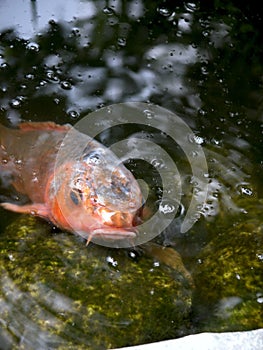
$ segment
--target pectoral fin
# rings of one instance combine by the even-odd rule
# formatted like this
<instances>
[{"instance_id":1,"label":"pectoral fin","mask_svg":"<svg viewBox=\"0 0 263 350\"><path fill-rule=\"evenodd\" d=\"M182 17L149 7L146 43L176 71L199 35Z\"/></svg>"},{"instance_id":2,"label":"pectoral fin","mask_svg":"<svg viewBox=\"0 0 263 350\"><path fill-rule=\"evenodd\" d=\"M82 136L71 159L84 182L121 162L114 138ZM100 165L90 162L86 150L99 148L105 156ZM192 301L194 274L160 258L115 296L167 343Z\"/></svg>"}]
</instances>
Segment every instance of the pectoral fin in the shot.
<instances>
[{"instance_id":1,"label":"pectoral fin","mask_svg":"<svg viewBox=\"0 0 263 350\"><path fill-rule=\"evenodd\" d=\"M4 209L19 213L29 214L38 216L43 217L48 219L49 217L49 212L47 208L44 204L40 203L29 204L23 205L18 205L6 202L0 204Z\"/></svg>"},{"instance_id":2,"label":"pectoral fin","mask_svg":"<svg viewBox=\"0 0 263 350\"><path fill-rule=\"evenodd\" d=\"M37 130L50 131L54 130L66 132L70 130L73 127L69 124L65 124L63 125L57 124L53 122L22 122L24 123L20 123L18 126L20 130L29 131Z\"/></svg>"}]
</instances>

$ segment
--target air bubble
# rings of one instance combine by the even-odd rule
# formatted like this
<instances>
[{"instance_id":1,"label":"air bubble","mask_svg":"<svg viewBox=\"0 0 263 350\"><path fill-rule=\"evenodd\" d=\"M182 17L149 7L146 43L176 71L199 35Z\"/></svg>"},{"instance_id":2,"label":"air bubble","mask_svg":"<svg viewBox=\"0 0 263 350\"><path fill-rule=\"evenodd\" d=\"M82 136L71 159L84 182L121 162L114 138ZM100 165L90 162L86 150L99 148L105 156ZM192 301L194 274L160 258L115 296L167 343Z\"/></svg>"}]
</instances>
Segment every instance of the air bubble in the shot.
<instances>
[{"instance_id":1,"label":"air bubble","mask_svg":"<svg viewBox=\"0 0 263 350\"><path fill-rule=\"evenodd\" d=\"M197 10L198 10L198 5L195 3L187 2L189 3L185 3L185 9L189 11L187 12L193 12Z\"/></svg>"},{"instance_id":2,"label":"air bubble","mask_svg":"<svg viewBox=\"0 0 263 350\"><path fill-rule=\"evenodd\" d=\"M26 49L33 52L38 52L40 48L38 44L34 42L31 42L26 45Z\"/></svg>"},{"instance_id":3,"label":"air bubble","mask_svg":"<svg viewBox=\"0 0 263 350\"><path fill-rule=\"evenodd\" d=\"M204 138L193 134L188 134L188 141L189 139L190 143L194 143L200 145L204 143Z\"/></svg>"},{"instance_id":4,"label":"air bubble","mask_svg":"<svg viewBox=\"0 0 263 350\"><path fill-rule=\"evenodd\" d=\"M118 38L118 42L117 40L119 46L123 47L126 46L126 39L124 38Z\"/></svg>"},{"instance_id":5,"label":"air bubble","mask_svg":"<svg viewBox=\"0 0 263 350\"><path fill-rule=\"evenodd\" d=\"M135 252L131 251L129 253L128 251L128 256L133 259L137 258L137 254L136 256Z\"/></svg>"},{"instance_id":6,"label":"air bubble","mask_svg":"<svg viewBox=\"0 0 263 350\"><path fill-rule=\"evenodd\" d=\"M158 8L158 10L159 14L160 14L165 17L168 17L172 14L170 10L164 7L160 8Z\"/></svg>"},{"instance_id":7,"label":"air bubble","mask_svg":"<svg viewBox=\"0 0 263 350\"><path fill-rule=\"evenodd\" d=\"M253 191L250 189L245 187L241 187L241 189L240 189L242 194L249 196L252 196L253 195Z\"/></svg>"},{"instance_id":8,"label":"air bubble","mask_svg":"<svg viewBox=\"0 0 263 350\"><path fill-rule=\"evenodd\" d=\"M80 36L80 32L79 28L75 27L77 28L73 28L72 31L72 35L76 37L80 37L81 35Z\"/></svg>"},{"instance_id":9,"label":"air bubble","mask_svg":"<svg viewBox=\"0 0 263 350\"><path fill-rule=\"evenodd\" d=\"M204 138L203 138L199 136L195 136L194 139L196 143L200 145L204 143Z\"/></svg>"},{"instance_id":10,"label":"air bubble","mask_svg":"<svg viewBox=\"0 0 263 350\"><path fill-rule=\"evenodd\" d=\"M229 115L231 118L238 117L239 113L237 112L229 112Z\"/></svg>"},{"instance_id":11,"label":"air bubble","mask_svg":"<svg viewBox=\"0 0 263 350\"><path fill-rule=\"evenodd\" d=\"M24 102L25 98L26 97L20 96L16 97L16 98L11 100L10 105L13 108L17 109L21 107L23 102Z\"/></svg>"},{"instance_id":12,"label":"air bubble","mask_svg":"<svg viewBox=\"0 0 263 350\"><path fill-rule=\"evenodd\" d=\"M10 103L11 107L16 108L20 108L21 106L21 102L19 100L15 99L13 99Z\"/></svg>"},{"instance_id":13,"label":"air bubble","mask_svg":"<svg viewBox=\"0 0 263 350\"><path fill-rule=\"evenodd\" d=\"M149 110L144 110L144 112L143 112L145 115L147 119L152 119L154 117L154 113Z\"/></svg>"},{"instance_id":14,"label":"air bubble","mask_svg":"<svg viewBox=\"0 0 263 350\"><path fill-rule=\"evenodd\" d=\"M204 110L200 108L198 111L198 114L201 116L206 116L207 115L207 111Z\"/></svg>"},{"instance_id":15,"label":"air bubble","mask_svg":"<svg viewBox=\"0 0 263 350\"><path fill-rule=\"evenodd\" d=\"M72 84L70 82L66 81L62 81L60 84L61 88L63 88L65 90L70 90L72 88Z\"/></svg>"},{"instance_id":16,"label":"air bubble","mask_svg":"<svg viewBox=\"0 0 263 350\"><path fill-rule=\"evenodd\" d=\"M32 74L30 73L28 74L26 74L25 77L27 80L32 80L36 77Z\"/></svg>"},{"instance_id":17,"label":"air bubble","mask_svg":"<svg viewBox=\"0 0 263 350\"><path fill-rule=\"evenodd\" d=\"M41 80L39 84L41 87L46 85L47 83L47 81L43 80L42 81Z\"/></svg>"},{"instance_id":18,"label":"air bubble","mask_svg":"<svg viewBox=\"0 0 263 350\"><path fill-rule=\"evenodd\" d=\"M111 265L114 267L116 267L118 264L119 263L110 256L108 256L107 258L106 256L106 261Z\"/></svg>"},{"instance_id":19,"label":"air bubble","mask_svg":"<svg viewBox=\"0 0 263 350\"><path fill-rule=\"evenodd\" d=\"M47 78L51 81L53 82L57 82L59 81L58 77L56 77L54 72L52 70L48 70L46 74Z\"/></svg>"},{"instance_id":20,"label":"air bubble","mask_svg":"<svg viewBox=\"0 0 263 350\"><path fill-rule=\"evenodd\" d=\"M74 110L69 110L71 111L67 111L69 112L67 113L69 117L73 119L77 119L79 117L79 113L78 112Z\"/></svg>"},{"instance_id":21,"label":"air bubble","mask_svg":"<svg viewBox=\"0 0 263 350\"><path fill-rule=\"evenodd\" d=\"M221 141L214 138L212 138L211 141L213 143L216 145L218 145L222 142Z\"/></svg>"},{"instance_id":22,"label":"air bubble","mask_svg":"<svg viewBox=\"0 0 263 350\"><path fill-rule=\"evenodd\" d=\"M2 62L4 63L1 63L0 67L3 69L7 69L8 68L8 64L6 62Z\"/></svg>"},{"instance_id":23,"label":"air bubble","mask_svg":"<svg viewBox=\"0 0 263 350\"><path fill-rule=\"evenodd\" d=\"M158 169L162 169L164 166L164 164L162 160L154 159L153 160L152 158L151 163L154 167Z\"/></svg>"},{"instance_id":24,"label":"air bubble","mask_svg":"<svg viewBox=\"0 0 263 350\"><path fill-rule=\"evenodd\" d=\"M209 73L207 66L201 66L201 73L204 75L208 75Z\"/></svg>"},{"instance_id":25,"label":"air bubble","mask_svg":"<svg viewBox=\"0 0 263 350\"><path fill-rule=\"evenodd\" d=\"M103 9L103 13L109 16L116 14L115 13L113 9L109 7L104 7Z\"/></svg>"},{"instance_id":26,"label":"air bubble","mask_svg":"<svg viewBox=\"0 0 263 350\"><path fill-rule=\"evenodd\" d=\"M162 202L159 206L159 211L164 214L167 215L167 214L171 214L175 213L175 209L176 210L174 205L166 202Z\"/></svg>"}]
</instances>

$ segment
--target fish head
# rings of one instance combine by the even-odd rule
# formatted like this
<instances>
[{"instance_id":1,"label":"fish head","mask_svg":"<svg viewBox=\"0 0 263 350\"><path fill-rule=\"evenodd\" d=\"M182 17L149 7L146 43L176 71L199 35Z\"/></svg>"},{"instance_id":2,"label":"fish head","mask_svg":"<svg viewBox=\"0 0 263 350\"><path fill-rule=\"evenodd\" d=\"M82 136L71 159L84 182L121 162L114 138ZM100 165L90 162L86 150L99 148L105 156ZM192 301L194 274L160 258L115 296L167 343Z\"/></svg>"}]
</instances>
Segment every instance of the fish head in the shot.
<instances>
[{"instance_id":1,"label":"fish head","mask_svg":"<svg viewBox=\"0 0 263 350\"><path fill-rule=\"evenodd\" d=\"M84 237L90 241L94 238L110 239L111 240L136 237L137 231L135 227L138 222L143 201L141 190L136 180L133 175L120 161L112 152L103 146L99 147L88 147L80 159L64 163L55 171L46 196L50 204L51 210L52 221L61 227L78 234Z\"/></svg>"}]
</instances>

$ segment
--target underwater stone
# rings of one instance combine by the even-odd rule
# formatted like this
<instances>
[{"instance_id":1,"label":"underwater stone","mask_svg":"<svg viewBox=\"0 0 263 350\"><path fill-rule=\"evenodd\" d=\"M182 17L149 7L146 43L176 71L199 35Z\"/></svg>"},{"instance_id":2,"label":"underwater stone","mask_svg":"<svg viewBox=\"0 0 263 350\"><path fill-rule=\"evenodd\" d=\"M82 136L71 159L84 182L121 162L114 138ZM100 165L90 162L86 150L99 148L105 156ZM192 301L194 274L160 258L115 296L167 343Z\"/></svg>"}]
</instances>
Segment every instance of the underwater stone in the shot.
<instances>
[{"instance_id":1,"label":"underwater stone","mask_svg":"<svg viewBox=\"0 0 263 350\"><path fill-rule=\"evenodd\" d=\"M203 326L205 331L238 331L254 329L263 327L263 305L262 301L263 291L263 282L262 278L263 264L263 234L262 215L263 203L246 208L247 214L239 224L226 228L222 227L222 232L216 237L205 247L197 258L199 262L196 266L193 276L196 286L196 292L194 300L197 306L196 309L199 316L199 322L202 322L202 313L206 321Z\"/></svg>"},{"instance_id":2,"label":"underwater stone","mask_svg":"<svg viewBox=\"0 0 263 350\"><path fill-rule=\"evenodd\" d=\"M181 267L177 270L158 262L155 258L140 254L133 260L127 250L105 248L91 244L86 248L84 240L69 233L53 232L48 224L36 218L28 216L20 216L17 220L10 224L1 235L0 244L1 260L0 267L0 291L1 321L4 339L10 341L10 348L41 349L67 349L71 348L86 349L93 349L119 347L161 340L182 335L189 324L189 314L191 307L191 284L188 276Z\"/></svg>"}]
</instances>

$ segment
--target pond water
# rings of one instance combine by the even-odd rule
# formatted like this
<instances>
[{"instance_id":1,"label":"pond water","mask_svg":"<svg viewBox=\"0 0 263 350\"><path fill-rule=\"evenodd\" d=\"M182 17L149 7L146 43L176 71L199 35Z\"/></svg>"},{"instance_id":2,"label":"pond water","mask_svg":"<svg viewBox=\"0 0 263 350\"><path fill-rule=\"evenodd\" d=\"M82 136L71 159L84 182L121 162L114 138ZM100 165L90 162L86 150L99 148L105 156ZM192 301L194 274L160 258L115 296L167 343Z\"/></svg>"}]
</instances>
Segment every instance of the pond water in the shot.
<instances>
[{"instance_id":1,"label":"pond water","mask_svg":"<svg viewBox=\"0 0 263 350\"><path fill-rule=\"evenodd\" d=\"M131 0L93 1L78 0L62 1L4 1L0 2L0 123L13 128L23 121L53 121L59 124L80 122L86 114L113 104L135 102L149 103L168 109L175 117L174 124L164 118L155 129L150 121L147 125L127 124L128 116L122 115L123 125L113 126L105 113L106 129L95 137L107 147L127 138L131 157L123 156L129 169L147 184L148 197L147 203L153 211L158 207L162 193L160 173L163 159L156 157L157 149L143 150L136 139L158 145L173 159L180 175L182 195L180 205L174 197L161 206L165 214L177 206L176 218L154 241L160 248L114 249L92 245L86 247L83 239L61 231L36 218L26 217L0 209L0 244L1 258L0 305L0 349L61 349L80 348L103 349L161 340L204 331L248 330L263 327L263 312L262 151L263 104L262 99L262 16L254 1L244 6L237 1L188 2ZM202 147L208 167L209 190L207 200L193 226L184 232L180 228L197 185L193 184L191 163L182 150L181 138L174 140L168 131L179 126L177 117L189 127L196 143ZM14 194L3 188L0 197L2 201ZM205 173L205 169L200 162L199 168ZM184 267L175 250L181 255ZM0 176L2 188L5 180Z\"/></svg>"}]
</instances>

